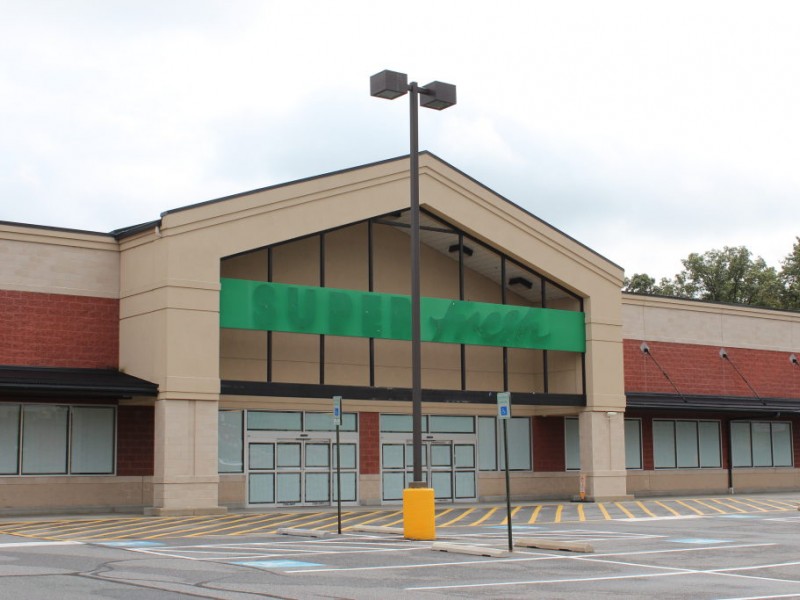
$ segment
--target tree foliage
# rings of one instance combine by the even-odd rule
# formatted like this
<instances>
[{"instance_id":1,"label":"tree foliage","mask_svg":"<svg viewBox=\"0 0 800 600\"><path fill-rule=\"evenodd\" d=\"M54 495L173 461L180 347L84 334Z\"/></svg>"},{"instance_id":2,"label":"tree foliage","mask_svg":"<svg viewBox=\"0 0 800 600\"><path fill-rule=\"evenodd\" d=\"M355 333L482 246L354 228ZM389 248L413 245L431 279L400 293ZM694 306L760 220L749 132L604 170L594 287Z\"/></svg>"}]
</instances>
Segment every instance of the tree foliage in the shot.
<instances>
[{"instance_id":1,"label":"tree foliage","mask_svg":"<svg viewBox=\"0 0 800 600\"><path fill-rule=\"evenodd\" d=\"M782 295L783 307L792 310L800 310L800 237L797 237L791 253L782 262L782 269L780 275L780 280L783 286Z\"/></svg>"},{"instance_id":2,"label":"tree foliage","mask_svg":"<svg viewBox=\"0 0 800 600\"><path fill-rule=\"evenodd\" d=\"M766 264L763 258L753 256L750 250L743 246L725 247L721 250L709 250L702 254L692 253L681 261L685 268L672 279L663 278L657 283L653 277L643 273L636 273L630 278L626 278L623 289L627 292L669 296L783 309L800 310L800 237L798 237L790 254L782 262L781 272Z\"/></svg>"}]
</instances>

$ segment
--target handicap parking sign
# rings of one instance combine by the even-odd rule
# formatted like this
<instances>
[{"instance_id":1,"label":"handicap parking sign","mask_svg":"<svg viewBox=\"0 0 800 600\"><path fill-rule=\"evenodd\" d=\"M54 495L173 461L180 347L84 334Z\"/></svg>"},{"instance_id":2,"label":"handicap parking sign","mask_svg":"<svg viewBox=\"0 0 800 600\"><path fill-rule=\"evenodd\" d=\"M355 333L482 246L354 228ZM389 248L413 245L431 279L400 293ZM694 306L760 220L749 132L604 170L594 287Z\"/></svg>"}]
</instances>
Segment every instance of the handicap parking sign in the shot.
<instances>
[{"instance_id":1,"label":"handicap parking sign","mask_svg":"<svg viewBox=\"0 0 800 600\"><path fill-rule=\"evenodd\" d=\"M502 419L509 419L511 415L510 396L510 392L502 392L497 394L498 412L498 417Z\"/></svg>"}]
</instances>

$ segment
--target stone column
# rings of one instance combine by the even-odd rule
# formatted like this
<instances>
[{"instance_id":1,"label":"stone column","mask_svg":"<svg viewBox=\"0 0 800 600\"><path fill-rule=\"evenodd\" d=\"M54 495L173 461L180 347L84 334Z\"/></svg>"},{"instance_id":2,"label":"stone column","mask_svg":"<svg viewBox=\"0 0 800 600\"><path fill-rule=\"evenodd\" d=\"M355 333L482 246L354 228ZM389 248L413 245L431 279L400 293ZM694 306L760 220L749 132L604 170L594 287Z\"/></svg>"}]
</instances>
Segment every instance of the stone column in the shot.
<instances>
[{"instance_id":1,"label":"stone column","mask_svg":"<svg viewBox=\"0 0 800 600\"><path fill-rule=\"evenodd\" d=\"M615 411L601 411L585 410L579 417L581 474L586 476L586 499L593 501L627 498L625 462L624 413Z\"/></svg>"},{"instance_id":2,"label":"stone column","mask_svg":"<svg viewBox=\"0 0 800 600\"><path fill-rule=\"evenodd\" d=\"M598 294L587 301L586 408L579 416L581 473L586 477L586 496L590 501L627 498L627 477L625 466L624 414L626 402L625 398L620 295L618 289L612 293Z\"/></svg>"}]
</instances>

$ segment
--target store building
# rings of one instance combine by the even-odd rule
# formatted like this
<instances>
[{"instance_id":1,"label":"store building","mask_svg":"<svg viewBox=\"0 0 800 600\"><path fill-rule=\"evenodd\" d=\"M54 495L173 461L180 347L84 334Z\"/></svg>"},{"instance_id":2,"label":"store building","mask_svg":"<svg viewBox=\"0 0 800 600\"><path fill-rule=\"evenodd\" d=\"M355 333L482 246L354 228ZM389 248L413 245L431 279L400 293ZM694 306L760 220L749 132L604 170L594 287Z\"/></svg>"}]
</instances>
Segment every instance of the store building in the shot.
<instances>
[{"instance_id":1,"label":"store building","mask_svg":"<svg viewBox=\"0 0 800 600\"><path fill-rule=\"evenodd\" d=\"M339 449L343 503L380 505L398 502L410 474L409 224L408 159L396 159L168 211L157 221L105 234L0 222L0 510L143 509L153 514L209 513L232 508L334 503L335 437L330 416L333 395L344 397ZM621 294L622 269L431 154L421 155L423 343L423 472L441 503L499 499L504 493L502 438L496 415L496 392L512 392L509 459L513 497L520 499L571 498L583 479L589 500L662 493L717 492L734 489L799 489L800 367L792 358L800 348L800 314Z\"/></svg>"}]
</instances>

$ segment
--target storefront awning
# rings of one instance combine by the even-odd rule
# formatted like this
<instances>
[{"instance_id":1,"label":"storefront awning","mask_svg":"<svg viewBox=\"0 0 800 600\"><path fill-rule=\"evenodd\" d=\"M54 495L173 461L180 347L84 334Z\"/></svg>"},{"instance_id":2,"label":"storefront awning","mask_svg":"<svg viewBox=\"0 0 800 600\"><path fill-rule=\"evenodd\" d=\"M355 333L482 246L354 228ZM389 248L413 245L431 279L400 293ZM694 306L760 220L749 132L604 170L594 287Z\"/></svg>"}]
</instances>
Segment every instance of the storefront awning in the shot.
<instances>
[{"instance_id":1,"label":"storefront awning","mask_svg":"<svg viewBox=\"0 0 800 600\"><path fill-rule=\"evenodd\" d=\"M225 380L221 382L222 395L309 398L331 398L337 395L347 399L362 400L411 401L411 390L407 388L393 388L360 386L286 383ZM497 404L496 392L434 389L422 389L422 401L430 402L477 404ZM537 393L512 392L512 403L519 405L562 406L572 406L581 407L586 405L585 395L579 394Z\"/></svg>"},{"instance_id":2,"label":"storefront awning","mask_svg":"<svg viewBox=\"0 0 800 600\"><path fill-rule=\"evenodd\" d=\"M158 396L158 386L148 381L111 369L94 369L38 367L0 366L0 395L75 396L109 397Z\"/></svg>"},{"instance_id":3,"label":"storefront awning","mask_svg":"<svg viewBox=\"0 0 800 600\"><path fill-rule=\"evenodd\" d=\"M665 410L675 411L686 410L692 411L727 412L768 413L775 414L800 413L800 398L769 398L691 395L680 396L672 394L644 393L627 393L627 408L632 409Z\"/></svg>"}]
</instances>

